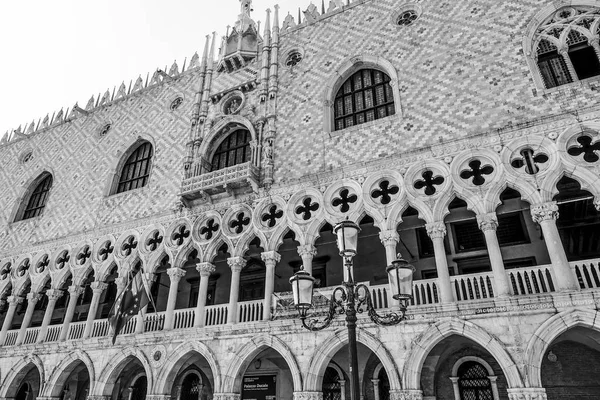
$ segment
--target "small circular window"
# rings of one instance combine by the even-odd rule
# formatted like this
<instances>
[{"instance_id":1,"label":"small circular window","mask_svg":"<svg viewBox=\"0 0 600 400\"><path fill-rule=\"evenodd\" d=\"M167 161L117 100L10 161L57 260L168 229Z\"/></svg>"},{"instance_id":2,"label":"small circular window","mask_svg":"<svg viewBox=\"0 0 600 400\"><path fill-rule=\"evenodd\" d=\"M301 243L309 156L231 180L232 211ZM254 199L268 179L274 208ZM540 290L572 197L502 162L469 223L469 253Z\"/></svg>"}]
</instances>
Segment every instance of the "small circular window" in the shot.
<instances>
[{"instance_id":1,"label":"small circular window","mask_svg":"<svg viewBox=\"0 0 600 400\"><path fill-rule=\"evenodd\" d=\"M112 124L108 123L106 124L100 128L99 132L99 136L102 137L106 136L108 134L112 127Z\"/></svg>"},{"instance_id":2,"label":"small circular window","mask_svg":"<svg viewBox=\"0 0 600 400\"><path fill-rule=\"evenodd\" d=\"M172 101L170 105L170 110L173 111L177 110L182 104L183 102L183 98L180 96L179 96Z\"/></svg>"},{"instance_id":3,"label":"small circular window","mask_svg":"<svg viewBox=\"0 0 600 400\"><path fill-rule=\"evenodd\" d=\"M223 107L223 112L228 115L237 113L241 108L243 99L239 96L238 95L234 95L227 99Z\"/></svg>"},{"instance_id":4,"label":"small circular window","mask_svg":"<svg viewBox=\"0 0 600 400\"><path fill-rule=\"evenodd\" d=\"M20 158L20 162L23 164L25 164L32 160L33 158L33 153L30 149L22 154Z\"/></svg>"},{"instance_id":5,"label":"small circular window","mask_svg":"<svg viewBox=\"0 0 600 400\"><path fill-rule=\"evenodd\" d=\"M302 59L302 54L298 51L291 51L286 60L286 65L289 67L293 67L300 63Z\"/></svg>"},{"instance_id":6,"label":"small circular window","mask_svg":"<svg viewBox=\"0 0 600 400\"><path fill-rule=\"evenodd\" d=\"M417 11L413 10L408 10L400 14L400 15L397 20L397 25L402 26L408 26L412 24L418 17Z\"/></svg>"}]
</instances>

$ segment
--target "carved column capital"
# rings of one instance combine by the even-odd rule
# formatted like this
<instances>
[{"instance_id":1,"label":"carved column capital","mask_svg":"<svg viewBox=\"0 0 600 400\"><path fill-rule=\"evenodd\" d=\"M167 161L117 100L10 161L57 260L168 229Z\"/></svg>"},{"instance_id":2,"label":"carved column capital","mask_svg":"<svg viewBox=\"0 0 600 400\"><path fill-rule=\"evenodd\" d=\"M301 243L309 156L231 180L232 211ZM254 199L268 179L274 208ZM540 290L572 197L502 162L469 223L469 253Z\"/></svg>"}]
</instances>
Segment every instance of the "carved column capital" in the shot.
<instances>
[{"instance_id":1,"label":"carved column capital","mask_svg":"<svg viewBox=\"0 0 600 400\"><path fill-rule=\"evenodd\" d=\"M94 294L101 294L108 286L108 284L104 282L99 281L95 281L91 283L90 286Z\"/></svg>"},{"instance_id":2,"label":"carved column capital","mask_svg":"<svg viewBox=\"0 0 600 400\"><path fill-rule=\"evenodd\" d=\"M435 222L433 223L427 223L425 227L426 227L427 232L428 236L432 239L440 238L444 238L446 236L447 232L446 226L444 222Z\"/></svg>"},{"instance_id":3,"label":"carved column capital","mask_svg":"<svg viewBox=\"0 0 600 400\"><path fill-rule=\"evenodd\" d=\"M312 244L308 244L304 245L298 246L297 250L299 255L303 258L307 257L311 257L311 258L317 255L317 251L316 247ZM301 393L306 393L304 392L298 392Z\"/></svg>"},{"instance_id":4,"label":"carved column capital","mask_svg":"<svg viewBox=\"0 0 600 400\"><path fill-rule=\"evenodd\" d=\"M227 259L227 262L232 272L240 272L246 264L247 261L242 257L240 256L236 256L238 257L231 257Z\"/></svg>"},{"instance_id":5,"label":"carved column capital","mask_svg":"<svg viewBox=\"0 0 600 400\"><path fill-rule=\"evenodd\" d=\"M384 245L393 245L395 246L399 241L399 235L397 231L395 230L387 230L379 232L379 237L381 241Z\"/></svg>"},{"instance_id":6,"label":"carved column capital","mask_svg":"<svg viewBox=\"0 0 600 400\"><path fill-rule=\"evenodd\" d=\"M196 264L196 269L199 273L201 277L208 277L215 272L216 268L212 263L207 262L204 262Z\"/></svg>"},{"instance_id":7,"label":"carved column capital","mask_svg":"<svg viewBox=\"0 0 600 400\"><path fill-rule=\"evenodd\" d=\"M509 388L508 390L507 388L509 400L547 400L547 396L544 388Z\"/></svg>"},{"instance_id":8,"label":"carved column capital","mask_svg":"<svg viewBox=\"0 0 600 400\"><path fill-rule=\"evenodd\" d=\"M12 295L7 297L7 301L9 304L9 306L21 304L23 302L24 298L20 296L19 296Z\"/></svg>"},{"instance_id":9,"label":"carved column capital","mask_svg":"<svg viewBox=\"0 0 600 400\"><path fill-rule=\"evenodd\" d=\"M274 251L268 251L270 252L265 252L261 253L261 257L262 259L265 263L267 267L275 267L276 264L281 261L281 256L278 252Z\"/></svg>"},{"instance_id":10,"label":"carved column capital","mask_svg":"<svg viewBox=\"0 0 600 400\"><path fill-rule=\"evenodd\" d=\"M78 285L72 285L68 287L68 291L71 297L77 297L83 293L83 287L82 287Z\"/></svg>"},{"instance_id":11,"label":"carved column capital","mask_svg":"<svg viewBox=\"0 0 600 400\"><path fill-rule=\"evenodd\" d=\"M498 226L498 221L497 216L495 212L490 213L477 215L477 220L479 227L479 229L485 232L486 231L496 230Z\"/></svg>"},{"instance_id":12,"label":"carved column capital","mask_svg":"<svg viewBox=\"0 0 600 400\"><path fill-rule=\"evenodd\" d=\"M390 395L389 399L392 400L423 400L423 395L421 390L390 390Z\"/></svg>"},{"instance_id":13,"label":"carved column capital","mask_svg":"<svg viewBox=\"0 0 600 400\"><path fill-rule=\"evenodd\" d=\"M62 297L64 293L64 291L57 289L50 289L46 291L46 296L48 297L49 301L53 301L52 300L56 301Z\"/></svg>"},{"instance_id":14,"label":"carved column capital","mask_svg":"<svg viewBox=\"0 0 600 400\"><path fill-rule=\"evenodd\" d=\"M41 294L37 293L28 293L27 295L27 299L28 303L36 304L41 298Z\"/></svg>"},{"instance_id":15,"label":"carved column capital","mask_svg":"<svg viewBox=\"0 0 600 400\"><path fill-rule=\"evenodd\" d=\"M303 392L293 392L293 400L323 400L323 393L321 392L315 392L305 391Z\"/></svg>"},{"instance_id":16,"label":"carved column capital","mask_svg":"<svg viewBox=\"0 0 600 400\"><path fill-rule=\"evenodd\" d=\"M179 282L181 278L185 276L186 272L184 269L179 268L175 267L172 267L166 270L171 282Z\"/></svg>"},{"instance_id":17,"label":"carved column capital","mask_svg":"<svg viewBox=\"0 0 600 400\"><path fill-rule=\"evenodd\" d=\"M559 216L558 206L556 202L552 201L554 202L550 202L533 205L531 206L530 210L532 218L538 224L546 220L557 220Z\"/></svg>"}]
</instances>

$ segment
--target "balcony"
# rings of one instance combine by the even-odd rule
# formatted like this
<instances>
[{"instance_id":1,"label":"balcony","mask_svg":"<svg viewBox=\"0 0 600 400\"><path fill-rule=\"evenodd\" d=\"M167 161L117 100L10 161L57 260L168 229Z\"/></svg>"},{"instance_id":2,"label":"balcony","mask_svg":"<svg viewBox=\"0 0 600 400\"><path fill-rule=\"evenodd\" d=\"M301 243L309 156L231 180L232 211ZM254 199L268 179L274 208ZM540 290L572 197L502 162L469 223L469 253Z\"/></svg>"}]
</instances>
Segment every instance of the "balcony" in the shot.
<instances>
[{"instance_id":1,"label":"balcony","mask_svg":"<svg viewBox=\"0 0 600 400\"><path fill-rule=\"evenodd\" d=\"M183 180L180 195L187 200L191 200L218 195L225 192L232 195L250 190L257 192L258 188L259 177L258 168L250 162L246 162L212 172L200 174L199 172L190 177Z\"/></svg>"},{"instance_id":2,"label":"balcony","mask_svg":"<svg viewBox=\"0 0 600 400\"><path fill-rule=\"evenodd\" d=\"M554 276L551 265L538 266L506 270L511 286L511 297L500 299L495 298L492 272L455 276L451 277L455 302L453 307L463 314L479 314L487 310L510 311L509 307L532 307L541 305L539 297L556 293ZM426 316L427 314L443 312L443 308L439 301L437 279L417 280L413 285L413 299L408 311L409 319ZM573 272L577 278L582 291L600 288L600 258L569 263ZM130 335L162 331L164 326L165 312L145 314L143 321L143 327L139 326L141 318L131 318L118 337ZM263 299L237 303L238 324L259 323L263 320ZM297 318L297 313L293 306L290 292L275 293L272 320L283 321ZM206 306L204 327L227 325L228 304ZM379 310L394 308L389 294L388 285L369 285L375 308ZM174 330L194 328L195 308L174 310ZM107 318L94 321L90 337L95 338L109 337L112 333ZM334 288L320 288L315 295L314 305L317 312L326 310L328 299ZM85 321L70 323L67 341L81 340L85 327ZM40 327L32 327L27 330L23 341L24 345L37 343ZM45 342L58 342L62 324L49 326ZM7 332L5 347L15 345L19 331L15 329ZM548 303L547 299L542 305Z\"/></svg>"}]
</instances>

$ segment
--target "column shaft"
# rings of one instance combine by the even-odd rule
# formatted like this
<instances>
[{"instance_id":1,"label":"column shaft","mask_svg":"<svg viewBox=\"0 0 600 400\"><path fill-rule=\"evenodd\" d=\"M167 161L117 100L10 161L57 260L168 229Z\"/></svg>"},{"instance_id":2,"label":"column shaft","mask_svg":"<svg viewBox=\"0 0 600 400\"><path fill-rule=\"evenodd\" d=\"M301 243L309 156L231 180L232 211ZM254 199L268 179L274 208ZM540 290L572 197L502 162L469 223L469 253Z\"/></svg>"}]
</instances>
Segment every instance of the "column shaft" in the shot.
<instances>
[{"instance_id":1,"label":"column shaft","mask_svg":"<svg viewBox=\"0 0 600 400\"><path fill-rule=\"evenodd\" d=\"M74 315L75 309L79 296L83 292L82 287L73 285L68 288L70 296L66 312L59 337L59 341L63 341L67 339L70 324Z\"/></svg>"},{"instance_id":2,"label":"column shaft","mask_svg":"<svg viewBox=\"0 0 600 400\"><path fill-rule=\"evenodd\" d=\"M96 281L91 283L91 287L93 291L93 294L90 306L88 312L85 329L82 337L85 339L90 337L99 304L100 298L101 295L108 285L105 283Z\"/></svg>"},{"instance_id":3,"label":"column shaft","mask_svg":"<svg viewBox=\"0 0 600 400\"><path fill-rule=\"evenodd\" d=\"M228 310L227 323L231 324L237 322L237 312L239 293L240 279L240 275L242 268L246 265L246 261L243 257L237 256L239 257L234 257L228 258L228 263L231 269L231 274L230 297L228 306Z\"/></svg>"},{"instance_id":4,"label":"column shaft","mask_svg":"<svg viewBox=\"0 0 600 400\"><path fill-rule=\"evenodd\" d=\"M303 262L303 266L304 270L312 275L312 262L313 258L317 255L317 250L315 246L311 244L305 244L307 245L302 245L297 248L298 253L301 257Z\"/></svg>"},{"instance_id":5,"label":"column shaft","mask_svg":"<svg viewBox=\"0 0 600 400\"><path fill-rule=\"evenodd\" d=\"M174 323L174 314L176 303L179 282L182 277L185 276L186 271L180 268L172 267L166 271L170 278L170 283L168 299L166 311L165 315L164 330L168 330L173 329Z\"/></svg>"},{"instance_id":6,"label":"column shaft","mask_svg":"<svg viewBox=\"0 0 600 400\"><path fill-rule=\"evenodd\" d=\"M281 258L280 254L274 251L266 252L261 254L261 257L265 263L266 267L265 286L264 294L263 313L263 320L268 322L271 318L272 312L272 301L274 290L275 266L279 262Z\"/></svg>"},{"instance_id":7,"label":"column shaft","mask_svg":"<svg viewBox=\"0 0 600 400\"><path fill-rule=\"evenodd\" d=\"M16 309L17 305L23 301L23 298L18 296L9 296L7 300L9 303L9 307L6 314L0 333L0 345L4 345L6 338L7 333L10 328Z\"/></svg>"},{"instance_id":8,"label":"column shaft","mask_svg":"<svg viewBox=\"0 0 600 400\"><path fill-rule=\"evenodd\" d=\"M216 268L213 264L206 262L197 265L196 268L200 275L199 287L199 291L196 310L195 314L194 327L201 327L205 325L205 313L206 303L208 292L208 287L210 275L215 272Z\"/></svg>"},{"instance_id":9,"label":"column shaft","mask_svg":"<svg viewBox=\"0 0 600 400\"><path fill-rule=\"evenodd\" d=\"M510 291L508 277L505 270L499 243L497 237L496 231L498 224L496 213L487 213L489 214L478 215L477 218L479 224L479 228L483 231L485 238L495 284L495 297L509 296Z\"/></svg>"},{"instance_id":10,"label":"column shaft","mask_svg":"<svg viewBox=\"0 0 600 400\"><path fill-rule=\"evenodd\" d=\"M37 343L41 343L45 341L48 327L52 318L57 300L63 295L63 291L55 289L50 289L45 292L48 298L48 302L40 330L38 334Z\"/></svg>"},{"instance_id":11,"label":"column shaft","mask_svg":"<svg viewBox=\"0 0 600 400\"><path fill-rule=\"evenodd\" d=\"M19 345L22 344L25 338L27 328L29 327L34 310L38 300L40 299L40 295L36 293L28 293L27 298L28 302L27 307L15 345Z\"/></svg>"},{"instance_id":12,"label":"column shaft","mask_svg":"<svg viewBox=\"0 0 600 400\"><path fill-rule=\"evenodd\" d=\"M435 222L437 223L427 224L426 227L427 232L433 243L436 264L436 268L438 275L437 281L441 303L446 303L455 302L451 284L448 265L444 243L444 238L447 232L446 227L444 222Z\"/></svg>"}]
</instances>

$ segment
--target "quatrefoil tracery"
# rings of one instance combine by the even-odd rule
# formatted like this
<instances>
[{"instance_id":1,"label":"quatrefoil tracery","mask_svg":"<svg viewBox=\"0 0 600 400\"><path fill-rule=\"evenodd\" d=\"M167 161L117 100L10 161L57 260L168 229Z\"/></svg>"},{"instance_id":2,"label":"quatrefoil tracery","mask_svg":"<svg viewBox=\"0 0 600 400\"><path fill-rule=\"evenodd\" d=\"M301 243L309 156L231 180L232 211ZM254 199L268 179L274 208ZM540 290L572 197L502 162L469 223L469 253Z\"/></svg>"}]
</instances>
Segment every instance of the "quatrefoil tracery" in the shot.
<instances>
[{"instance_id":1,"label":"quatrefoil tracery","mask_svg":"<svg viewBox=\"0 0 600 400\"><path fill-rule=\"evenodd\" d=\"M129 256L135 248L137 248L138 243L135 239L134 236L129 236L122 245L121 248L122 251L125 256Z\"/></svg>"},{"instance_id":2,"label":"quatrefoil tracery","mask_svg":"<svg viewBox=\"0 0 600 400\"><path fill-rule=\"evenodd\" d=\"M587 135L584 135L577 138L577 142L579 143L579 146L575 145L567 149L568 154L572 156L577 157L583 154L583 160L589 163L594 163L600 160L600 139L592 144L593 138Z\"/></svg>"},{"instance_id":3,"label":"quatrefoil tracery","mask_svg":"<svg viewBox=\"0 0 600 400\"><path fill-rule=\"evenodd\" d=\"M17 275L20 277L24 276L29 269L30 267L30 261L29 259L25 259L17 271Z\"/></svg>"},{"instance_id":4,"label":"quatrefoil tracery","mask_svg":"<svg viewBox=\"0 0 600 400\"><path fill-rule=\"evenodd\" d=\"M114 250L114 245L113 247L111 241L107 241L98 252L101 261L105 261L108 257Z\"/></svg>"},{"instance_id":5,"label":"quatrefoil tracery","mask_svg":"<svg viewBox=\"0 0 600 400\"><path fill-rule=\"evenodd\" d=\"M58 269L63 269L67 262L68 263L70 259L70 257L68 251L64 251L57 259L56 262Z\"/></svg>"},{"instance_id":6,"label":"quatrefoil tracery","mask_svg":"<svg viewBox=\"0 0 600 400\"><path fill-rule=\"evenodd\" d=\"M415 189L420 190L424 188L424 192L427 196L431 196L435 194L437 190L435 186L439 186L443 184L445 180L443 176L439 175L434 176L433 170L425 170L421 175L423 179L415 181L413 185Z\"/></svg>"},{"instance_id":7,"label":"quatrefoil tracery","mask_svg":"<svg viewBox=\"0 0 600 400\"><path fill-rule=\"evenodd\" d=\"M190 232L187 228L186 225L181 225L171 236L172 241L178 246L182 245L186 238L190 236Z\"/></svg>"},{"instance_id":8,"label":"quatrefoil tracery","mask_svg":"<svg viewBox=\"0 0 600 400\"><path fill-rule=\"evenodd\" d=\"M210 218L206 223L200 230L200 235L204 236L205 241L206 240L210 240L219 229L220 225L216 222L214 218Z\"/></svg>"},{"instance_id":9,"label":"quatrefoil tracery","mask_svg":"<svg viewBox=\"0 0 600 400\"><path fill-rule=\"evenodd\" d=\"M393 196L399 193L399 187L393 184L388 180L384 180L379 183L379 189L372 190L371 197L374 199L382 198L380 199L381 204L386 205L391 202Z\"/></svg>"},{"instance_id":10,"label":"quatrefoil tracery","mask_svg":"<svg viewBox=\"0 0 600 400\"><path fill-rule=\"evenodd\" d=\"M91 256L91 254L89 246L85 245L83 248L77 256L76 258L79 264L80 265L84 265L88 258L89 259Z\"/></svg>"},{"instance_id":11,"label":"quatrefoil tracery","mask_svg":"<svg viewBox=\"0 0 600 400\"><path fill-rule=\"evenodd\" d=\"M277 205L274 204L269 207L268 212L263 214L261 218L262 222L265 222L268 227L270 228L274 227L277 223L278 220L283 217L283 211L279 209Z\"/></svg>"},{"instance_id":12,"label":"quatrefoil tracery","mask_svg":"<svg viewBox=\"0 0 600 400\"><path fill-rule=\"evenodd\" d=\"M484 184L486 180L484 175L491 175L494 171L494 167L490 165L482 165L482 161L475 159L468 163L469 169L465 169L460 173L460 177L465 180L468 180L472 178L472 184L476 186L480 186Z\"/></svg>"},{"instance_id":13,"label":"quatrefoil tracery","mask_svg":"<svg viewBox=\"0 0 600 400\"><path fill-rule=\"evenodd\" d=\"M47 254L45 254L42 258L37 264L35 269L37 273L41 273L45 271L49 264L49 258Z\"/></svg>"},{"instance_id":14,"label":"quatrefoil tracery","mask_svg":"<svg viewBox=\"0 0 600 400\"><path fill-rule=\"evenodd\" d=\"M243 232L245 226L246 226L250 224L250 218L246 217L244 212L243 211L238 213L234 219L230 221L229 225L232 230L237 234L239 234Z\"/></svg>"},{"instance_id":15,"label":"quatrefoil tracery","mask_svg":"<svg viewBox=\"0 0 600 400\"><path fill-rule=\"evenodd\" d=\"M159 231L155 231L151 237L147 239L146 244L150 251L155 251L162 242L164 238L163 237L160 233Z\"/></svg>"},{"instance_id":16,"label":"quatrefoil tracery","mask_svg":"<svg viewBox=\"0 0 600 400\"><path fill-rule=\"evenodd\" d=\"M307 197L302 201L302 205L298 206L295 210L296 215L301 215L303 220L307 221L312 217L312 213L318 210L320 206L318 203L314 202L311 197Z\"/></svg>"},{"instance_id":17,"label":"quatrefoil tracery","mask_svg":"<svg viewBox=\"0 0 600 400\"><path fill-rule=\"evenodd\" d=\"M526 148L520 151L520 157L515 158L511 163L511 166L516 169L520 169L525 167L525 172L530 175L536 175L540 170L539 164L544 164L548 162L549 158L546 154L542 153L536 153L532 148Z\"/></svg>"},{"instance_id":18,"label":"quatrefoil tracery","mask_svg":"<svg viewBox=\"0 0 600 400\"><path fill-rule=\"evenodd\" d=\"M339 197L333 198L332 205L335 207L339 207L340 212L345 213L349 211L351 204L355 203L358 199L357 195L350 193L349 189L343 188L339 193Z\"/></svg>"},{"instance_id":19,"label":"quatrefoil tracery","mask_svg":"<svg viewBox=\"0 0 600 400\"><path fill-rule=\"evenodd\" d=\"M11 263L6 263L0 272L0 280L4 280L9 276L10 272Z\"/></svg>"}]
</instances>

